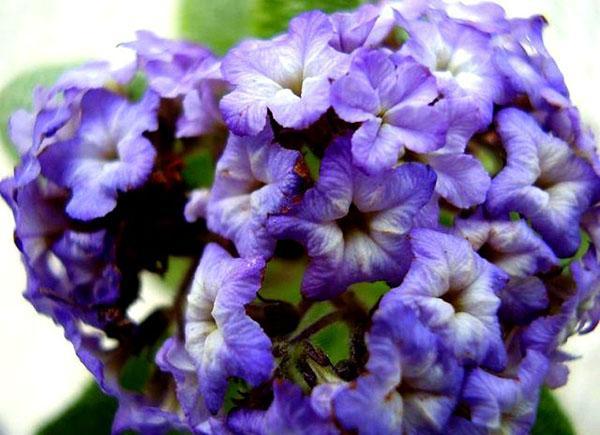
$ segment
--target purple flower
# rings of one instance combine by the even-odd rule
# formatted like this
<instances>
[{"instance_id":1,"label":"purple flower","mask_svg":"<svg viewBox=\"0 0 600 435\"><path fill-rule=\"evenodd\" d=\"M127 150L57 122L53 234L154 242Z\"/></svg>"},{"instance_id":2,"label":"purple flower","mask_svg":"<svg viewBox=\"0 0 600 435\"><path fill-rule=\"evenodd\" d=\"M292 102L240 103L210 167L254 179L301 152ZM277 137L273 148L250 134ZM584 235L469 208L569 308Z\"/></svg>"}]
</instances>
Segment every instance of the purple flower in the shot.
<instances>
[{"instance_id":1,"label":"purple flower","mask_svg":"<svg viewBox=\"0 0 600 435\"><path fill-rule=\"evenodd\" d=\"M492 48L490 36L470 26L460 24L448 19L412 22L408 30L410 37L400 50L400 54L411 56L424 65L434 74L443 93L449 96L470 96L477 102L482 120L481 127L487 126L492 118L493 103L501 102L504 95L503 83L492 60Z\"/></svg>"},{"instance_id":2,"label":"purple flower","mask_svg":"<svg viewBox=\"0 0 600 435\"><path fill-rule=\"evenodd\" d=\"M569 370L565 363L575 358L559 348L572 333L577 323L576 311L579 300L579 292L575 292L564 300L563 304L552 314L539 317L517 333L514 340L522 354L529 350L541 353L549 360L549 367L544 383L551 388L557 388L566 384L568 377ZM556 289L554 284L547 281L546 285L555 297L560 293L570 289L560 288ZM559 286L563 286L565 282L558 282ZM512 348L510 353L516 353Z\"/></svg>"},{"instance_id":3,"label":"purple flower","mask_svg":"<svg viewBox=\"0 0 600 435\"><path fill-rule=\"evenodd\" d=\"M503 33L509 30L510 23L506 18L504 9L500 5L490 2L484 2L473 4L466 4L459 2L451 2L443 5L444 10L447 15L454 20L460 23L469 25L483 32L492 34Z\"/></svg>"},{"instance_id":4,"label":"purple flower","mask_svg":"<svg viewBox=\"0 0 600 435\"><path fill-rule=\"evenodd\" d=\"M267 233L265 226L268 215L282 212L285 207L289 207L303 186L307 172L300 152L284 149L274 142L273 135L268 127L256 137L242 137L231 135L222 156L217 164L215 180L207 206L207 222L209 229L233 241L241 256L261 255L268 258L272 255L275 245L275 239Z\"/></svg>"},{"instance_id":5,"label":"purple flower","mask_svg":"<svg viewBox=\"0 0 600 435\"><path fill-rule=\"evenodd\" d=\"M138 103L132 104L122 97L103 89L97 89L86 92L81 101L81 124L76 136L71 140L55 143L44 150L40 157L44 175L58 184L72 190L72 196L66 209L70 216L77 219L88 220L104 216L115 208L118 194L141 186L147 179L153 167L156 152L152 144L142 133L157 129L156 111L158 106L158 99L155 94L149 93Z\"/></svg>"},{"instance_id":6,"label":"purple flower","mask_svg":"<svg viewBox=\"0 0 600 435\"><path fill-rule=\"evenodd\" d=\"M563 76L556 64L544 46L542 35L543 29L547 22L542 16L536 16L529 19L516 19L510 21L510 33L498 36L494 41L494 62L505 81L509 86L509 91L516 94L526 94L536 108L546 106L545 98L551 95L557 94L567 99L569 95Z\"/></svg>"},{"instance_id":7,"label":"purple flower","mask_svg":"<svg viewBox=\"0 0 600 435\"><path fill-rule=\"evenodd\" d=\"M178 138L199 136L213 132L218 126L222 125L222 120L218 105L219 97L222 93L223 85L219 82L211 80L207 80L200 83L197 87L186 94L182 102L183 108L183 112L177 121L176 128L176 135Z\"/></svg>"},{"instance_id":8,"label":"purple flower","mask_svg":"<svg viewBox=\"0 0 600 435\"><path fill-rule=\"evenodd\" d=\"M546 310L550 306L550 302L544 282L539 278L535 276L530 276L523 278L513 278L509 282L502 290L499 294L501 301L501 305L498 314L501 321L505 324L509 324L523 325L529 323Z\"/></svg>"},{"instance_id":9,"label":"purple flower","mask_svg":"<svg viewBox=\"0 0 600 435\"><path fill-rule=\"evenodd\" d=\"M472 155L465 153L467 143L479 128L480 122L476 104L472 98L468 97L444 98L435 106L446 115L448 122L448 129L445 135L445 146L431 152L415 154L415 159L432 167L437 175L435 191L439 195L455 206L461 208L467 208L484 203L491 181L481 162Z\"/></svg>"},{"instance_id":10,"label":"purple flower","mask_svg":"<svg viewBox=\"0 0 600 435\"><path fill-rule=\"evenodd\" d=\"M177 398L185 416L187 425L191 428L198 428L206 424L212 418L205 405L203 398L199 392L199 386L198 379L194 362L185 349L184 344L176 338L172 337L165 341L161 348L156 355L156 362L161 370L171 373L175 381L176 386Z\"/></svg>"},{"instance_id":11,"label":"purple flower","mask_svg":"<svg viewBox=\"0 0 600 435\"><path fill-rule=\"evenodd\" d=\"M66 192L45 180L37 179L24 186L16 188L10 180L4 180L1 185L2 194L13 210L16 225L15 240L28 271L28 288L25 295L41 311L52 314L55 306L59 306L92 325L98 327L104 326L106 321L97 311L99 307L108 306L118 299L121 274L114 263L113 238L104 230L78 232L69 228L67 218L64 213L64 206L67 199Z\"/></svg>"},{"instance_id":12,"label":"purple flower","mask_svg":"<svg viewBox=\"0 0 600 435\"><path fill-rule=\"evenodd\" d=\"M413 229L410 237L414 259L404 280L398 288L392 290L389 296L403 303L410 303L419 313L419 317L433 330L441 335L461 362L482 364L497 370L502 368L505 361L505 354L497 313L500 303L497 293L505 286L508 277L503 271L484 260L474 252L466 240L428 229Z\"/></svg>"},{"instance_id":13,"label":"purple flower","mask_svg":"<svg viewBox=\"0 0 600 435\"><path fill-rule=\"evenodd\" d=\"M254 135L263 130L267 119L267 109L271 112L275 120L284 127L300 129L307 127L318 119L330 107L330 80L339 77L347 71L348 57L332 48L329 43L333 36L333 27L328 17L323 13L316 11L303 14L290 21L289 33L269 41L247 41L230 51L223 61L222 68L223 76L233 87L233 91L222 99L220 105L226 125L237 135Z\"/></svg>"},{"instance_id":14,"label":"purple flower","mask_svg":"<svg viewBox=\"0 0 600 435\"><path fill-rule=\"evenodd\" d=\"M150 88L164 98L174 98L188 93L199 83L208 80L221 80L220 63L212 53L207 49L191 42L183 41L174 41L162 38L149 31L138 31L136 35L138 40L121 45L133 49L137 54L139 67L146 73Z\"/></svg>"},{"instance_id":15,"label":"purple flower","mask_svg":"<svg viewBox=\"0 0 600 435\"><path fill-rule=\"evenodd\" d=\"M512 277L522 278L532 275L549 271L553 266L557 266L559 262L550 248L527 224L524 220L512 221L490 220L485 218L480 210L477 214L468 219L455 219L455 231L469 241L474 250L478 251L481 256L502 269Z\"/></svg>"},{"instance_id":16,"label":"purple flower","mask_svg":"<svg viewBox=\"0 0 600 435\"><path fill-rule=\"evenodd\" d=\"M112 434L121 434L127 431L132 431L149 435L162 435L174 429L185 430L186 426L182 423L177 415L171 412L163 410L145 403L137 397L128 397L126 396L119 399L119 407L114 417L112 429Z\"/></svg>"},{"instance_id":17,"label":"purple flower","mask_svg":"<svg viewBox=\"0 0 600 435\"><path fill-rule=\"evenodd\" d=\"M372 173L393 167L406 148L416 152L429 152L441 147L444 143L446 128L444 116L437 108L429 106L439 95L435 80L426 68L418 64L409 58L398 59L395 65L384 50L375 51L363 50L355 55L348 75L337 80L332 87L332 104L338 115L345 121L362 124L352 137L352 151L356 164Z\"/></svg>"},{"instance_id":18,"label":"purple flower","mask_svg":"<svg viewBox=\"0 0 600 435\"><path fill-rule=\"evenodd\" d=\"M362 434L425 433L437 433L442 431L456 403L456 395L462 383L462 370L455 359L445 351L440 338L426 327L409 307L385 296L373 318L373 324L366 338L369 354L369 360L366 367L367 373L334 394L333 402L336 416L344 428L350 431L355 430Z\"/></svg>"},{"instance_id":19,"label":"purple flower","mask_svg":"<svg viewBox=\"0 0 600 435\"><path fill-rule=\"evenodd\" d=\"M190 137L202 135L209 133L222 123L218 105L219 99L225 91L225 87L220 70L220 62L211 51L206 48L187 41L174 41L161 38L148 31L137 31L137 40L123 45L136 51L139 68L144 71L148 79L148 86L163 98L174 98L181 97L183 106L182 114L177 121L176 132L176 137Z\"/></svg>"},{"instance_id":20,"label":"purple flower","mask_svg":"<svg viewBox=\"0 0 600 435\"><path fill-rule=\"evenodd\" d=\"M497 431L505 433L515 433L522 434L529 433L535 421L540 389L544 381L549 365L548 359L542 354L534 350L529 350L518 366L510 368L511 370L498 375L486 371L481 368L476 368L467 376L462 394L462 399L469 407L472 422L476 425L489 431Z\"/></svg>"},{"instance_id":21,"label":"purple flower","mask_svg":"<svg viewBox=\"0 0 600 435\"><path fill-rule=\"evenodd\" d=\"M339 430L334 426L333 422L316 414L311 405L310 398L303 395L302 390L298 386L286 381L275 380L273 384L274 400L266 411L244 409L234 412L229 416L227 424L234 433L257 435L294 434L316 434L331 435L338 434Z\"/></svg>"},{"instance_id":22,"label":"purple flower","mask_svg":"<svg viewBox=\"0 0 600 435\"><path fill-rule=\"evenodd\" d=\"M215 244L208 244L205 249L189 293L185 319L185 347L196 369L201 392L204 397L207 408L214 414L221 407L227 387L228 378L232 376L240 377L254 386L268 379L273 368L274 361L271 352L271 342L256 322L246 315L245 306L254 300L260 287L265 265L264 259L257 257L247 259L233 258L222 248Z\"/></svg>"},{"instance_id":23,"label":"purple flower","mask_svg":"<svg viewBox=\"0 0 600 435\"><path fill-rule=\"evenodd\" d=\"M135 69L128 65L119 69L114 67L110 62L102 61L92 61L75 68L69 70L63 73L51 89L51 94L56 94L61 92L70 93L74 92L77 93L83 90L90 89L101 88L116 83L120 85L125 85L132 79L135 72Z\"/></svg>"},{"instance_id":24,"label":"purple flower","mask_svg":"<svg viewBox=\"0 0 600 435\"><path fill-rule=\"evenodd\" d=\"M487 201L487 208L495 215L505 215L512 211L518 212L531 221L532 228L537 231L559 256L571 256L580 244L579 221L598 191L598 178L589 164L570 150L566 143L542 130L531 116L516 109L505 109L497 115L498 129L507 153L507 166L493 179Z\"/></svg>"},{"instance_id":25,"label":"purple flower","mask_svg":"<svg viewBox=\"0 0 600 435\"><path fill-rule=\"evenodd\" d=\"M588 333L595 329L600 320L600 263L597 256L596 251L592 245L590 250L579 260L571 264L571 271L577 287L577 292L579 301L577 308L578 331L582 334Z\"/></svg>"},{"instance_id":26,"label":"purple flower","mask_svg":"<svg viewBox=\"0 0 600 435\"><path fill-rule=\"evenodd\" d=\"M331 15L331 20L334 30L334 34L330 44L337 50L344 53L351 53L362 47L377 45L380 41L370 41L370 37L376 22L380 15L380 8L371 4L367 4L362 6L355 11L347 12L339 12Z\"/></svg>"},{"instance_id":27,"label":"purple flower","mask_svg":"<svg viewBox=\"0 0 600 435\"><path fill-rule=\"evenodd\" d=\"M268 229L275 237L297 240L305 246L311 259L304 276L302 287L303 294L310 298L325 299L343 292L348 285L357 282L383 280L398 284L404 275L410 262L407 234L412 227L417 213L430 200L435 182L435 174L424 165L412 163L369 176L353 165L349 138L339 138L327 148L321 165L319 179L314 187L305 193L303 200L288 212L268 219Z\"/></svg>"},{"instance_id":28,"label":"purple flower","mask_svg":"<svg viewBox=\"0 0 600 435\"><path fill-rule=\"evenodd\" d=\"M196 221L201 218L206 218L208 202L210 198L210 189L200 188L202 189L196 189L191 192L189 199L185 206L184 211L184 215L187 222L191 223Z\"/></svg>"}]
</instances>

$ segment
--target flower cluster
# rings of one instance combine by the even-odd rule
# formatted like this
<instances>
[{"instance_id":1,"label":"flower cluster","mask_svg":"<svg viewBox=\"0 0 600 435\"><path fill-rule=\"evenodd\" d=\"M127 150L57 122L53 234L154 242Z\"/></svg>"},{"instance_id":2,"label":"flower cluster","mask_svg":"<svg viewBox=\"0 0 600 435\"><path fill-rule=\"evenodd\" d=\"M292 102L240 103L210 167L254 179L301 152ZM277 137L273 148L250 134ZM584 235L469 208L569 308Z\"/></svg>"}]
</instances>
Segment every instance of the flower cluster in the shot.
<instances>
[{"instance_id":1,"label":"flower cluster","mask_svg":"<svg viewBox=\"0 0 600 435\"><path fill-rule=\"evenodd\" d=\"M527 433L534 424L541 388L562 386L567 380L569 355L560 349L569 336L593 330L600 320L600 158L593 139L571 102L562 75L542 42L543 18L507 19L500 7L489 3L473 6L437 1L388 1L330 15L315 10L293 18L286 33L268 40L245 40L220 59L199 45L162 39L149 32L138 32L137 40L123 45L136 53L136 62L118 70L98 61L66 73L52 88L35 90L33 111L13 114L9 132L22 158L13 177L2 182L0 191L16 217L15 239L28 272L26 299L59 324L104 391L120 399L113 430L160 434L175 429L204 434L314 434ZM140 274L173 271L174 257L185 257L189 266L169 307L158 309L139 322L128 311L140 295ZM132 360L150 354L155 361L141 385L130 386L122 376Z\"/></svg>"}]
</instances>

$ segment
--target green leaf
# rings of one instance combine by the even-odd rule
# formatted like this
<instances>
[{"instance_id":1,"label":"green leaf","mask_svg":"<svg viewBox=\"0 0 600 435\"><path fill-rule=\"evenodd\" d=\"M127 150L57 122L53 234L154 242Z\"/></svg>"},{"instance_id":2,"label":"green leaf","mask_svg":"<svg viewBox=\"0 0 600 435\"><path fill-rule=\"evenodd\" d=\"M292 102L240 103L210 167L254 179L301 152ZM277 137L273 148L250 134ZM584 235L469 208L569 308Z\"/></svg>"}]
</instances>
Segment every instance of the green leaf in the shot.
<instances>
[{"instance_id":1,"label":"green leaf","mask_svg":"<svg viewBox=\"0 0 600 435\"><path fill-rule=\"evenodd\" d=\"M362 3L362 0L180 0L179 19L179 33L181 37L204 44L219 54L223 54L231 47L244 38L252 36L256 37L267 38L284 31L287 27L290 19L302 12L315 9L319 9L329 13L340 10L351 9Z\"/></svg>"},{"instance_id":2,"label":"green leaf","mask_svg":"<svg viewBox=\"0 0 600 435\"><path fill-rule=\"evenodd\" d=\"M114 416L117 409L117 400L104 394L95 383L91 383L75 401L71 404L58 416L37 431L37 435L70 435L68 434L104 435L110 433L111 428Z\"/></svg>"},{"instance_id":3,"label":"green leaf","mask_svg":"<svg viewBox=\"0 0 600 435\"><path fill-rule=\"evenodd\" d=\"M0 137L5 148L13 158L15 160L19 159L17 153L8 136L8 120L11 114L20 109L32 110L32 95L34 88L38 85L48 86L54 83L65 70L72 66L72 64L63 65L49 65L37 67L21 73L7 84L0 92Z\"/></svg>"},{"instance_id":4,"label":"green leaf","mask_svg":"<svg viewBox=\"0 0 600 435\"><path fill-rule=\"evenodd\" d=\"M532 435L576 435L570 420L554 396L549 389L544 388L541 393L540 402L538 408L537 420L532 431Z\"/></svg>"}]
</instances>

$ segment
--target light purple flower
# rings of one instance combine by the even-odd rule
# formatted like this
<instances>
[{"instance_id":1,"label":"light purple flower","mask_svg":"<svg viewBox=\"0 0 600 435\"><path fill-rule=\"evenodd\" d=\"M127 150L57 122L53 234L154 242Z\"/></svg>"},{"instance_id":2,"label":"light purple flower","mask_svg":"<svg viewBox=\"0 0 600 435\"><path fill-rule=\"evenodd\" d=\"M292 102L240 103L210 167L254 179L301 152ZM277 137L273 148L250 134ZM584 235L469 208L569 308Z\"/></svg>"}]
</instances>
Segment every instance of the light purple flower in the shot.
<instances>
[{"instance_id":1,"label":"light purple flower","mask_svg":"<svg viewBox=\"0 0 600 435\"><path fill-rule=\"evenodd\" d=\"M459 98L444 98L437 105L438 109L447 116L448 128L446 133L444 146L431 152L415 154L415 159L432 167L437 175L435 191L439 195L455 206L461 208L467 208L484 203L491 181L481 162L472 155L465 153L466 145L479 128L481 120L474 100L468 96Z\"/></svg>"},{"instance_id":2,"label":"light purple flower","mask_svg":"<svg viewBox=\"0 0 600 435\"><path fill-rule=\"evenodd\" d=\"M289 207L301 192L307 172L300 152L285 149L275 143L272 132L267 128L256 137L240 137L232 134L216 168L215 180L207 206L207 222L209 229L233 241L241 256L261 255L267 258L271 256L275 247L275 240L265 229L267 217L272 214L281 213L285 207Z\"/></svg>"},{"instance_id":3,"label":"light purple flower","mask_svg":"<svg viewBox=\"0 0 600 435\"><path fill-rule=\"evenodd\" d=\"M284 127L300 129L307 127L318 119L330 107L330 80L338 77L346 72L349 58L330 46L329 42L333 36L333 27L328 17L323 13L316 11L302 14L290 21L289 33L269 41L245 41L235 48L224 58L222 66L223 77L233 86L233 91L222 99L220 105L225 122L234 133L240 135L255 135L264 129L267 118L267 109L271 112L275 120Z\"/></svg>"},{"instance_id":4,"label":"light purple flower","mask_svg":"<svg viewBox=\"0 0 600 435\"><path fill-rule=\"evenodd\" d=\"M493 42L494 48L494 63L503 77L505 82L509 85L508 91L514 94L526 94L535 107L540 108L546 106L545 98L549 95L556 94L568 99L569 95L563 76L544 45L542 35L543 29L548 22L541 16L536 16L528 19L518 19L510 20L510 33L503 34L496 37Z\"/></svg>"},{"instance_id":5,"label":"light purple flower","mask_svg":"<svg viewBox=\"0 0 600 435\"><path fill-rule=\"evenodd\" d=\"M454 357L446 352L439 337L428 329L410 308L395 300L385 297L373 318L373 324L366 338L369 354L369 360L366 367L367 373L336 392L333 399L335 415L346 430L357 430L360 434L437 433L442 431L456 403L456 395L462 383L462 370Z\"/></svg>"},{"instance_id":6,"label":"light purple flower","mask_svg":"<svg viewBox=\"0 0 600 435\"><path fill-rule=\"evenodd\" d=\"M228 378L232 376L240 377L255 386L269 378L274 362L271 352L271 341L256 322L246 315L245 306L254 300L261 284L265 263L261 256L249 259L233 258L222 248L215 244L209 244L205 248L200 264L197 270L189 293L185 319L185 349L189 355L196 369L201 392L204 397L207 408L214 414L221 407L227 387Z\"/></svg>"},{"instance_id":7,"label":"light purple flower","mask_svg":"<svg viewBox=\"0 0 600 435\"><path fill-rule=\"evenodd\" d=\"M390 58L388 53L382 50L363 50L355 55L348 75L337 80L332 87L332 104L337 114L345 121L362 124L352 137L352 150L355 163L370 172L374 173L393 167L406 148L416 152L429 152L441 147L444 143L447 126L443 113L431 105L439 95L435 80L428 70L409 58L399 59L394 63Z\"/></svg>"},{"instance_id":8,"label":"light purple flower","mask_svg":"<svg viewBox=\"0 0 600 435\"><path fill-rule=\"evenodd\" d=\"M153 167L156 152L151 142L143 136L144 132L156 130L158 124L156 114L158 99L155 94L149 93L138 103L132 104L122 97L104 89L97 89L86 92L81 101L81 124L76 136L71 140L55 143L47 148L40 157L43 174L58 184L71 189L72 195L66 209L70 216L77 219L88 220L104 216L115 208L118 193L137 188L146 181Z\"/></svg>"},{"instance_id":9,"label":"light purple flower","mask_svg":"<svg viewBox=\"0 0 600 435\"><path fill-rule=\"evenodd\" d=\"M268 230L278 238L290 238L298 241L305 246L311 259L302 281L302 292L307 297L321 299L332 297L344 291L348 285L356 282L382 280L398 284L404 275L410 262L410 255L407 234L413 226L416 215L431 197L435 180L435 174L424 165L411 163L370 176L352 164L349 138L339 138L327 148L321 165L319 179L314 187L305 193L302 202L285 214L271 217L268 222Z\"/></svg>"},{"instance_id":10,"label":"light purple flower","mask_svg":"<svg viewBox=\"0 0 600 435\"><path fill-rule=\"evenodd\" d=\"M177 398L185 416L186 423L192 428L196 428L207 422L211 416L204 403L203 397L200 395L198 379L194 362L186 351L183 343L176 338L172 337L167 339L158 352L156 356L156 362L161 370L171 373L175 381Z\"/></svg>"},{"instance_id":11,"label":"light purple flower","mask_svg":"<svg viewBox=\"0 0 600 435\"><path fill-rule=\"evenodd\" d=\"M219 100L226 90L220 70L220 62L211 51L204 47L187 41L174 41L162 38L148 31L137 31L137 40L123 45L136 51L139 68L146 73L149 87L164 98L182 98L182 113L177 121L176 130L176 137L191 137L203 135L209 133L222 123L221 117L218 105Z\"/></svg>"},{"instance_id":12,"label":"light purple flower","mask_svg":"<svg viewBox=\"0 0 600 435\"><path fill-rule=\"evenodd\" d=\"M454 20L460 23L469 25L483 32L494 34L503 33L509 30L509 22L506 18L504 9L500 5L490 2L484 2L473 4L467 4L460 2L442 2L445 13Z\"/></svg>"},{"instance_id":13,"label":"light purple flower","mask_svg":"<svg viewBox=\"0 0 600 435\"><path fill-rule=\"evenodd\" d=\"M400 50L400 54L414 57L417 61L429 68L436 77L443 94L450 96L470 96L477 101L482 120L481 128L485 126L492 120L493 103L500 103L504 95L503 83L492 60L492 48L490 36L470 26L460 24L449 19L437 20L412 22L408 30L410 37Z\"/></svg>"},{"instance_id":14,"label":"light purple flower","mask_svg":"<svg viewBox=\"0 0 600 435\"><path fill-rule=\"evenodd\" d=\"M218 81L214 80L205 80L196 86L196 88L187 93L183 99L183 111L176 124L176 135L178 138L200 136L214 132L217 127L222 125L222 120L218 105L219 99L224 92L224 85Z\"/></svg>"},{"instance_id":15,"label":"light purple flower","mask_svg":"<svg viewBox=\"0 0 600 435\"><path fill-rule=\"evenodd\" d=\"M196 189L191 192L189 196L189 199L185 206L184 211L184 216L187 222L192 223L202 218L206 218L208 202L210 198L210 189L200 188L202 189Z\"/></svg>"},{"instance_id":16,"label":"light purple flower","mask_svg":"<svg viewBox=\"0 0 600 435\"><path fill-rule=\"evenodd\" d=\"M174 98L188 93L200 82L208 80L221 80L220 64L217 58L206 48L188 41L175 41L162 38L149 31L138 31L136 35L138 40L121 45L136 51L139 67L146 73L150 88L165 98Z\"/></svg>"},{"instance_id":17,"label":"light purple flower","mask_svg":"<svg viewBox=\"0 0 600 435\"><path fill-rule=\"evenodd\" d=\"M557 255L566 257L572 255L580 244L579 220L597 194L599 180L590 165L583 159L575 155L563 141L543 131L531 116L517 109L505 109L497 115L498 129L507 153L507 166L493 179L487 201L487 209L497 216L507 215L511 211L518 212L531 221L531 225L553 249Z\"/></svg>"},{"instance_id":18,"label":"light purple flower","mask_svg":"<svg viewBox=\"0 0 600 435\"><path fill-rule=\"evenodd\" d=\"M500 302L497 294L506 284L508 277L502 270L484 260L474 252L466 240L450 235L427 229L414 229L410 236L414 259L408 272L401 285L391 291L389 297L414 306L423 322L443 337L460 362L482 364L497 370L503 368L506 357L497 315Z\"/></svg>"},{"instance_id":19,"label":"light purple flower","mask_svg":"<svg viewBox=\"0 0 600 435\"><path fill-rule=\"evenodd\" d=\"M371 4L366 4L354 11L346 12L338 12L331 15L331 20L334 30L334 34L330 44L337 50L344 53L351 53L362 47L369 47L377 44L382 41L368 41L374 27L380 15L380 8Z\"/></svg>"},{"instance_id":20,"label":"light purple flower","mask_svg":"<svg viewBox=\"0 0 600 435\"><path fill-rule=\"evenodd\" d=\"M578 331L582 334L588 333L594 330L600 321L600 264L593 244L583 258L571 264L571 272L577 288L578 300L577 311Z\"/></svg>"}]
</instances>

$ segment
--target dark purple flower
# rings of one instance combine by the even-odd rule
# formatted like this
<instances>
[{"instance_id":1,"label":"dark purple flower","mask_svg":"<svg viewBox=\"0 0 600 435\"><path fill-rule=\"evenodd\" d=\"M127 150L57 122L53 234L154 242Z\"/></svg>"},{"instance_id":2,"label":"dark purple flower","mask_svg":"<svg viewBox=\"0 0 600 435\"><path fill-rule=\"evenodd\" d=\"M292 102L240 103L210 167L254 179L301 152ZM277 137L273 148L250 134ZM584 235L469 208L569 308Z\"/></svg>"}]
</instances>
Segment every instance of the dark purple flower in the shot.
<instances>
[{"instance_id":1,"label":"dark purple flower","mask_svg":"<svg viewBox=\"0 0 600 435\"><path fill-rule=\"evenodd\" d=\"M487 430L505 433L524 434L529 433L535 421L540 389L546 376L549 365L548 359L542 354L534 350L529 350L521 362L510 370L497 375L480 368L476 368L467 376L462 394L462 400L469 406L471 420L475 425Z\"/></svg>"},{"instance_id":2,"label":"dark purple flower","mask_svg":"<svg viewBox=\"0 0 600 435\"><path fill-rule=\"evenodd\" d=\"M366 338L369 354L369 360L366 367L367 373L336 392L333 399L335 415L346 430L357 430L360 434L437 433L442 431L456 403L456 395L462 383L462 370L455 359L445 351L441 339L424 325L410 308L391 298L384 298L373 318L373 324Z\"/></svg>"},{"instance_id":3,"label":"dark purple flower","mask_svg":"<svg viewBox=\"0 0 600 435\"><path fill-rule=\"evenodd\" d=\"M302 281L302 293L309 298L325 299L334 296L344 291L348 285L357 282L383 280L398 284L404 275L410 262L410 253L407 236L419 211L430 200L435 182L435 174L424 165L411 163L370 176L352 164L349 138L339 138L327 148L320 169L320 175L316 185L305 193L302 201L285 214L271 217L268 222L268 230L278 238L290 238L298 241L305 246L311 259Z\"/></svg>"},{"instance_id":4,"label":"dark purple flower","mask_svg":"<svg viewBox=\"0 0 600 435\"><path fill-rule=\"evenodd\" d=\"M261 256L248 259L233 258L222 248L215 244L208 244L205 249L188 295L188 301L185 319L185 348L195 367L201 391L207 407L212 413L216 413L222 404L229 376L237 376L256 386L269 378L274 362L271 352L271 342L256 322L246 315L245 306L254 300L260 287L265 264Z\"/></svg>"},{"instance_id":5,"label":"dark purple flower","mask_svg":"<svg viewBox=\"0 0 600 435\"><path fill-rule=\"evenodd\" d=\"M209 229L233 241L241 256L261 255L267 258L271 256L275 246L275 240L265 229L267 217L272 214L280 213L285 207L289 207L296 196L300 194L307 171L299 152L285 149L275 143L272 132L267 128L256 137L240 137L232 134L220 159L217 164L214 183L207 206L207 222Z\"/></svg>"},{"instance_id":6,"label":"dark purple flower","mask_svg":"<svg viewBox=\"0 0 600 435\"><path fill-rule=\"evenodd\" d=\"M223 76L233 87L233 91L221 100L221 108L225 122L234 133L240 135L255 135L264 129L267 118L267 109L271 112L275 120L284 127L300 129L307 127L318 119L330 107L330 80L338 77L346 72L349 58L331 47L329 43L333 36L333 27L328 17L323 13L316 11L302 14L291 21L288 33L269 41L250 40L244 42L229 52L223 61L222 68Z\"/></svg>"},{"instance_id":7,"label":"dark purple flower","mask_svg":"<svg viewBox=\"0 0 600 435\"><path fill-rule=\"evenodd\" d=\"M444 116L437 108L430 106L439 95L435 80L426 68L418 64L409 58L399 59L394 63L390 58L388 53L382 50L363 50L355 55L348 75L337 80L332 87L332 104L338 115L345 121L362 124L352 137L352 151L355 163L362 168L374 173L393 167L404 152L405 147L415 152L429 152L441 147L444 143L447 128Z\"/></svg>"},{"instance_id":8,"label":"dark purple flower","mask_svg":"<svg viewBox=\"0 0 600 435\"><path fill-rule=\"evenodd\" d=\"M482 364L497 370L502 368L506 357L497 315L500 302L497 294L506 284L508 277L502 270L489 263L476 254L464 239L427 229L414 229L410 236L414 259L408 272L401 285L390 293L389 298L396 298L401 303L408 303L415 307L424 323L443 337L447 345L461 362Z\"/></svg>"},{"instance_id":9,"label":"dark purple flower","mask_svg":"<svg viewBox=\"0 0 600 435\"><path fill-rule=\"evenodd\" d=\"M527 224L524 220L512 221L492 220L484 218L480 210L477 214L467 219L455 219L455 226L456 232L468 240L471 244L474 250L478 251L486 259L502 269L512 277L522 278L539 273L548 272L551 267L558 265L559 261L550 248Z\"/></svg>"},{"instance_id":10,"label":"dark purple flower","mask_svg":"<svg viewBox=\"0 0 600 435\"><path fill-rule=\"evenodd\" d=\"M88 220L104 216L116 207L118 193L140 187L147 179L153 167L156 152L152 144L142 133L157 129L156 111L158 106L158 97L150 92L138 103L132 104L122 97L104 89L89 90L81 99L81 124L74 139L53 144L45 149L40 158L44 175L58 184L71 189L72 196L66 208L68 214L75 219Z\"/></svg>"},{"instance_id":11,"label":"dark purple flower","mask_svg":"<svg viewBox=\"0 0 600 435\"><path fill-rule=\"evenodd\" d=\"M227 423L231 430L237 434L266 435L289 434L315 434L332 435L340 433L332 421L321 417L313 410L309 397L304 396L300 387L289 382L275 380L273 384L274 400L266 411L241 409L232 413L229 417Z\"/></svg>"},{"instance_id":12,"label":"dark purple flower","mask_svg":"<svg viewBox=\"0 0 600 435\"><path fill-rule=\"evenodd\" d=\"M543 131L531 116L517 109L505 109L497 115L498 129L507 153L507 166L493 179L487 201L487 208L495 215L505 215L512 211L520 213L531 221L532 228L537 231L559 256L571 256L580 244L579 221L583 213L597 194L599 180L590 165L584 160L573 153L565 142Z\"/></svg>"}]
</instances>

